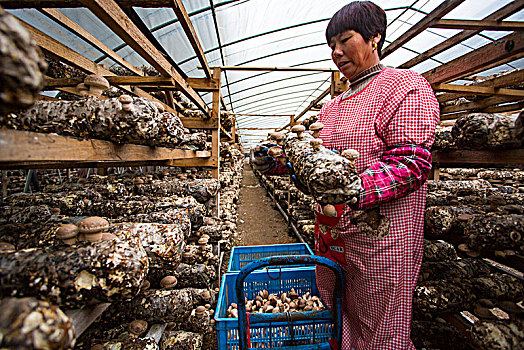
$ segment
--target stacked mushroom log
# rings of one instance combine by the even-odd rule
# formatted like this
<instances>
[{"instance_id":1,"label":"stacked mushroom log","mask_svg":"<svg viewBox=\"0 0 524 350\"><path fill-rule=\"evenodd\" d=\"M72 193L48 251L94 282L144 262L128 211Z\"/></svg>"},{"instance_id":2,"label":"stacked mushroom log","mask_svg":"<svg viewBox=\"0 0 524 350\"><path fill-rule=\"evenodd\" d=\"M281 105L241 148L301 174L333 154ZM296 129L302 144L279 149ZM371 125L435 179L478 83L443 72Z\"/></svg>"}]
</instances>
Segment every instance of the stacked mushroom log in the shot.
<instances>
[{"instance_id":1,"label":"stacked mushroom log","mask_svg":"<svg viewBox=\"0 0 524 350\"><path fill-rule=\"evenodd\" d=\"M93 76L88 76L84 84L91 84L88 92L91 96L75 101L37 101L32 107L15 113L11 113L0 116L0 125L8 128L46 133L55 133L65 136L71 136L84 139L91 138L111 141L118 144L126 143L156 146L175 147L182 141L184 133L183 125L177 115L163 110L162 104L155 104L144 98L122 95L117 98L102 100L97 99L101 93L100 88L106 88L110 86L103 77Z\"/></svg>"},{"instance_id":2,"label":"stacked mushroom log","mask_svg":"<svg viewBox=\"0 0 524 350\"><path fill-rule=\"evenodd\" d=\"M441 181L428 180L428 187L425 228L424 258L414 296L413 342L419 347L447 347L447 342L456 344L448 348L508 348L523 341L520 327L524 313L523 303L524 291L522 281L523 252L524 178L522 169L441 169ZM480 149L491 148L500 149L510 147L519 147L518 139L521 116L516 119L494 115L476 114L465 117L449 127L448 141L456 150L457 145L476 144ZM314 211L316 204L314 198L301 192L284 177L264 175L254 169L263 185L275 198L290 219L305 238L310 231L310 245L314 246ZM474 345L447 321L460 313L476 321L471 330ZM485 256L518 269L509 275L507 268L498 269L486 261ZM421 332L421 326L432 331ZM471 132L478 129L482 132Z\"/></svg>"},{"instance_id":3,"label":"stacked mushroom log","mask_svg":"<svg viewBox=\"0 0 524 350\"><path fill-rule=\"evenodd\" d=\"M215 208L220 186L219 181L209 178L211 172L200 169L161 171L150 174L128 174L74 178L60 184L51 183L42 187L46 193L18 194L7 197L2 201L3 211L0 239L15 249L40 247L47 253L54 247L61 252L70 250L79 251L85 247L124 244L140 247L149 265L139 283L134 286L134 294L143 293L132 299L119 301L118 307L112 306L102 318L104 322L94 323L79 340L79 348L104 343L119 342L118 337L122 332L129 333L129 329L100 334L99 327L112 329L120 322L127 324L140 317L150 326L157 322L170 322L170 327L168 343L192 338L196 345L217 342L203 338L214 337L214 331L209 329L215 301L218 263L218 242L227 243L230 237L236 236L236 205L233 201L239 191L238 166L244 155L234 148L229 151L234 157L232 161L231 177L222 181L227 187L222 197L227 198L227 193L231 192L235 194L224 211L224 218L208 216L209 210ZM62 240L73 238L66 235L60 239L55 234L60 227L77 226L81 217L87 215L106 216L111 223L104 235L112 241L95 243L77 242L68 248ZM166 276L171 276L170 286L162 284ZM170 313L168 318L159 313L157 308ZM74 304L68 300L68 307L78 306L82 303ZM112 301L99 295L99 301ZM107 266L101 259L100 270ZM224 156L223 163L228 166L228 159ZM222 244L221 249L227 249L229 244ZM128 311L132 309L141 311L135 314ZM109 333L113 338L102 338ZM146 294L148 302L142 303ZM40 254L35 260L41 261ZM196 178L197 174L206 178Z\"/></svg>"}]
</instances>

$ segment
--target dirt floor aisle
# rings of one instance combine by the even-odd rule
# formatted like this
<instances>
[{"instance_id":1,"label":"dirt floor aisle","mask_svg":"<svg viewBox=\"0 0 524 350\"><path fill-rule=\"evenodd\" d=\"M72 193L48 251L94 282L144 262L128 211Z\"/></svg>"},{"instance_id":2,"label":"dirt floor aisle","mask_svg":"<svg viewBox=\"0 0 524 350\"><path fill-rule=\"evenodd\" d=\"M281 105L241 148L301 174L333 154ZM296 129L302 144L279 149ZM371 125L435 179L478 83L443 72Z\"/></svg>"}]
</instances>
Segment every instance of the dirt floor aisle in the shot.
<instances>
[{"instance_id":1,"label":"dirt floor aisle","mask_svg":"<svg viewBox=\"0 0 524 350\"><path fill-rule=\"evenodd\" d=\"M238 210L239 216L237 224L239 232L242 238L242 245L259 245L274 244L297 243L297 239L289 233L288 226L278 209L274 208L271 198L267 195L265 189L260 184L247 161L244 165L242 186L240 192Z\"/></svg>"}]
</instances>

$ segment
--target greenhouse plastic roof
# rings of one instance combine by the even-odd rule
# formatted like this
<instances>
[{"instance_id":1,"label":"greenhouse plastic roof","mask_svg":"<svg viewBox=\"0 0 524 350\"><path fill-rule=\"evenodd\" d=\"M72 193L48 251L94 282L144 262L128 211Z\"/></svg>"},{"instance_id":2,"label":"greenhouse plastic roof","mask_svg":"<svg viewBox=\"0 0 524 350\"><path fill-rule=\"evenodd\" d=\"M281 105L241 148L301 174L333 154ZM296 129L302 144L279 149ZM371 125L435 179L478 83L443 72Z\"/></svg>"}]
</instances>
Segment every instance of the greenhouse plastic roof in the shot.
<instances>
[{"instance_id":1,"label":"greenhouse plastic roof","mask_svg":"<svg viewBox=\"0 0 524 350\"><path fill-rule=\"evenodd\" d=\"M331 16L349 1L319 0L185 0L183 3L189 15L210 66L300 67L337 69L330 59L330 50L325 41L324 31ZM266 137L271 130L246 130L241 128L280 128L290 122L290 115L296 115L301 112L323 91L329 87L331 72L286 72L228 71L222 72L222 94L230 112L239 114L282 115L278 117L264 116L237 116L237 126L240 130L243 145L248 148ZM204 77L203 71L197 68L200 63L172 8L133 8L137 14L177 65L189 77ZM442 0L383 0L375 2L386 11L388 22L385 47L404 33L440 4ZM117 64L97 49L65 29L35 9L10 10L10 12L93 61L110 66ZM90 11L84 8L58 9L136 67L149 64L129 47ZM382 61L387 66L396 67L452 36L461 30L428 28ZM489 43L510 33L499 31L484 31L479 34L413 67L415 71L422 73ZM466 0L442 18L447 19L481 19L511 2L507 0ZM520 59L479 74L486 75L505 70L524 67L524 59ZM522 21L524 14L522 10L504 20ZM210 105L212 93L200 93L205 102ZM212 3L216 16L216 24L211 7Z\"/></svg>"}]
</instances>

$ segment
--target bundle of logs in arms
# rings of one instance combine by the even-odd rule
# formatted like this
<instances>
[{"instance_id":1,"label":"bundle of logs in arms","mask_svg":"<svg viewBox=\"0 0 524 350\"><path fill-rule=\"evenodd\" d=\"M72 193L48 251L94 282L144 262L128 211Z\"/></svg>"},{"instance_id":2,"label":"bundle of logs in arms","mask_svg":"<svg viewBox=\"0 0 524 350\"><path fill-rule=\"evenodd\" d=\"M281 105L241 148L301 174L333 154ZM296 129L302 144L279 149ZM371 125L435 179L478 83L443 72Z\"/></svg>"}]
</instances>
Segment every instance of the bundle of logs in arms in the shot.
<instances>
[{"instance_id":1,"label":"bundle of logs in arms","mask_svg":"<svg viewBox=\"0 0 524 350\"><path fill-rule=\"evenodd\" d=\"M221 151L223 170L219 180L212 179L209 170L193 168L163 168L151 173L136 171L106 176L72 177L63 181L41 181L41 192L14 194L2 199L0 223L0 293L1 299L0 332L4 336L0 341L2 347L49 348L91 348L95 346L141 349L186 349L217 348L213 317L218 291L219 258L236 240L236 211L243 154L236 146L222 144ZM77 340L71 319L66 314L67 310L90 307L101 303L112 303L101 316ZM158 342L145 336L156 323L167 326ZM42 170L38 175L43 178L50 177ZM220 192L220 208L215 207ZM219 209L220 216L211 215Z\"/></svg>"},{"instance_id":2,"label":"bundle of logs in arms","mask_svg":"<svg viewBox=\"0 0 524 350\"><path fill-rule=\"evenodd\" d=\"M456 349L480 348L485 349L515 349L521 347L524 340L524 286L522 274L524 266L524 171L520 169L451 169L441 169L441 180L428 180L428 189L425 222L424 258L414 295L412 337L416 347ZM437 149L450 149L442 146L443 140L454 147L484 149L507 149L522 147L522 113L518 118L478 113L459 118L446 136L439 132L436 143ZM296 188L289 175L266 175L255 166L254 170L263 185L283 210L305 240L314 248L314 211L318 197L304 194ZM277 138L291 139L296 138L301 129L296 129L287 135L273 135L272 147L284 148L282 153L269 148L276 161L287 155L286 148ZM310 147L303 148L301 158L291 154L302 168L316 166L311 159L314 151L310 141ZM453 326L458 315L465 316L475 323L468 325L466 334ZM501 262L508 269L495 268L489 261ZM316 124L308 122L311 136L313 140Z\"/></svg>"}]
</instances>

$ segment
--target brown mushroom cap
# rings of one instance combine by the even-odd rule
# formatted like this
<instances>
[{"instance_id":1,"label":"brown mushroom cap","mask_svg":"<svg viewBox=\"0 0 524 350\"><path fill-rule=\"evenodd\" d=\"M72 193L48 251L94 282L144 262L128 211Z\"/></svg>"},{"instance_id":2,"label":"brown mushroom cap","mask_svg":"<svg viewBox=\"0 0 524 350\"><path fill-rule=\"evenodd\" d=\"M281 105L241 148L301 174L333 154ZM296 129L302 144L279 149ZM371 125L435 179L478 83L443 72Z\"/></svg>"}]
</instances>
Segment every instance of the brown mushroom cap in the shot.
<instances>
[{"instance_id":1,"label":"brown mushroom cap","mask_svg":"<svg viewBox=\"0 0 524 350\"><path fill-rule=\"evenodd\" d=\"M323 140L318 138L317 138L310 140L310 144L313 148L317 148L323 144Z\"/></svg>"},{"instance_id":2,"label":"brown mushroom cap","mask_svg":"<svg viewBox=\"0 0 524 350\"><path fill-rule=\"evenodd\" d=\"M79 232L79 227L73 224L64 224L60 226L60 227L56 232L56 237L61 240L73 238L77 236Z\"/></svg>"},{"instance_id":3,"label":"brown mushroom cap","mask_svg":"<svg viewBox=\"0 0 524 350\"><path fill-rule=\"evenodd\" d=\"M337 214L336 209L333 205L329 204L325 206L324 205L323 211L326 216L333 217Z\"/></svg>"},{"instance_id":4,"label":"brown mushroom cap","mask_svg":"<svg viewBox=\"0 0 524 350\"><path fill-rule=\"evenodd\" d=\"M323 123L319 122L316 122L314 123L309 126L309 130L314 131L318 130L322 130L324 126Z\"/></svg>"},{"instance_id":5,"label":"brown mushroom cap","mask_svg":"<svg viewBox=\"0 0 524 350\"><path fill-rule=\"evenodd\" d=\"M207 244L209 239L206 237L201 237L200 239L199 237L198 244L202 244L201 245Z\"/></svg>"},{"instance_id":6,"label":"brown mushroom cap","mask_svg":"<svg viewBox=\"0 0 524 350\"><path fill-rule=\"evenodd\" d=\"M146 331L148 326L147 322L144 320L133 320L129 325L129 330L131 333L136 335L140 335Z\"/></svg>"},{"instance_id":7,"label":"brown mushroom cap","mask_svg":"<svg viewBox=\"0 0 524 350\"><path fill-rule=\"evenodd\" d=\"M0 252L2 252L11 250L15 250L15 246L13 244L6 242L0 242Z\"/></svg>"},{"instance_id":8,"label":"brown mushroom cap","mask_svg":"<svg viewBox=\"0 0 524 350\"><path fill-rule=\"evenodd\" d=\"M268 155L272 156L273 157L277 157L282 155L283 154L283 150L279 147L273 146L268 149Z\"/></svg>"},{"instance_id":9,"label":"brown mushroom cap","mask_svg":"<svg viewBox=\"0 0 524 350\"><path fill-rule=\"evenodd\" d=\"M160 283L161 288L166 289L170 289L174 288L177 284L177 278L174 276L167 276L163 278Z\"/></svg>"},{"instance_id":10,"label":"brown mushroom cap","mask_svg":"<svg viewBox=\"0 0 524 350\"><path fill-rule=\"evenodd\" d=\"M305 131L305 127L303 125L299 124L300 125L296 125L291 128L291 132L298 133L304 132Z\"/></svg>"},{"instance_id":11,"label":"brown mushroom cap","mask_svg":"<svg viewBox=\"0 0 524 350\"><path fill-rule=\"evenodd\" d=\"M101 89L108 89L110 85L108 81L102 76L93 74L94 75L88 75L84 80L84 84L91 87L91 86L100 88Z\"/></svg>"},{"instance_id":12,"label":"brown mushroom cap","mask_svg":"<svg viewBox=\"0 0 524 350\"><path fill-rule=\"evenodd\" d=\"M104 241L109 241L114 239L118 239L118 236L115 235L111 233L105 232L102 235L101 240Z\"/></svg>"},{"instance_id":13,"label":"brown mushroom cap","mask_svg":"<svg viewBox=\"0 0 524 350\"><path fill-rule=\"evenodd\" d=\"M284 140L285 136L285 133L281 132L275 132L274 135L276 141L280 141Z\"/></svg>"},{"instance_id":14,"label":"brown mushroom cap","mask_svg":"<svg viewBox=\"0 0 524 350\"><path fill-rule=\"evenodd\" d=\"M197 316L201 316L204 315L204 314L206 310L205 306L198 306L195 311L195 312Z\"/></svg>"},{"instance_id":15,"label":"brown mushroom cap","mask_svg":"<svg viewBox=\"0 0 524 350\"><path fill-rule=\"evenodd\" d=\"M359 154L359 152L353 149L347 149L343 151L341 155L345 158L351 161L353 161L358 158Z\"/></svg>"},{"instance_id":16,"label":"brown mushroom cap","mask_svg":"<svg viewBox=\"0 0 524 350\"><path fill-rule=\"evenodd\" d=\"M133 98L130 95L124 94L118 97L118 101L123 104L129 104L133 102Z\"/></svg>"},{"instance_id":17,"label":"brown mushroom cap","mask_svg":"<svg viewBox=\"0 0 524 350\"><path fill-rule=\"evenodd\" d=\"M109 222L105 219L101 217L96 216L92 216L84 219L80 221L75 225L77 225L79 229L79 233L87 234L100 232L107 229L109 226Z\"/></svg>"},{"instance_id":18,"label":"brown mushroom cap","mask_svg":"<svg viewBox=\"0 0 524 350\"><path fill-rule=\"evenodd\" d=\"M86 96L88 92L89 88L85 83L79 83L76 87L76 91L82 96Z\"/></svg>"}]
</instances>

